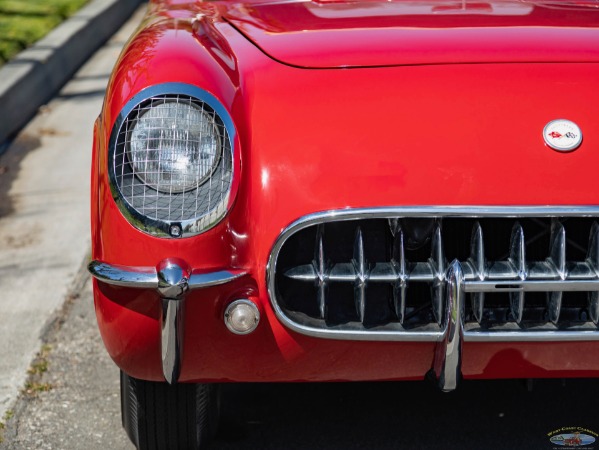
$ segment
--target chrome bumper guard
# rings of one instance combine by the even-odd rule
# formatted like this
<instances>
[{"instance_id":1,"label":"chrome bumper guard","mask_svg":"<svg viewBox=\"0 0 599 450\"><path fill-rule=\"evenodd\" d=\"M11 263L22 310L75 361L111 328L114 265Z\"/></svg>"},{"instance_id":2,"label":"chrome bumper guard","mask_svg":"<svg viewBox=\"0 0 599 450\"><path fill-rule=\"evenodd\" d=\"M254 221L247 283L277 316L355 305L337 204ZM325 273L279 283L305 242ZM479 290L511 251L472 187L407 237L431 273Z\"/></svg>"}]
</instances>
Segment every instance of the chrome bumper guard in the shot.
<instances>
[{"instance_id":1,"label":"chrome bumper guard","mask_svg":"<svg viewBox=\"0 0 599 450\"><path fill-rule=\"evenodd\" d=\"M111 285L123 287L149 289L156 289L162 299L160 323L161 327L161 354L163 374L167 382L171 384L176 383L179 377L183 352L185 304L186 293L191 290L211 287L231 282L245 275L244 271L228 270L205 273L195 273L172 261L166 260L159 264L157 268L116 266L93 260L88 266L89 271L97 280Z\"/></svg>"}]
</instances>

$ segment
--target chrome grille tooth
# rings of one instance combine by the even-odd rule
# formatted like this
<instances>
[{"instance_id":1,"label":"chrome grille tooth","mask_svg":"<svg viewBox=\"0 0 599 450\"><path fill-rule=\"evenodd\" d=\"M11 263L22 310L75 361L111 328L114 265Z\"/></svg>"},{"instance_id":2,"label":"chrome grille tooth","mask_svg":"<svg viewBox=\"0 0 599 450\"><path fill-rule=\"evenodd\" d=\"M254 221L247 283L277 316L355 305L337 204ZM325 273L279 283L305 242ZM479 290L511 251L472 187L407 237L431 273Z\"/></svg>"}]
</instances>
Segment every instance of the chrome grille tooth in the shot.
<instances>
[{"instance_id":1,"label":"chrome grille tooth","mask_svg":"<svg viewBox=\"0 0 599 450\"><path fill-rule=\"evenodd\" d=\"M368 265L365 255L363 235L361 227L358 226L354 243L353 256L352 262L355 270L354 297L356 311L360 322L364 323L366 304L366 292L368 281L368 274L369 276Z\"/></svg>"},{"instance_id":2,"label":"chrome grille tooth","mask_svg":"<svg viewBox=\"0 0 599 450\"><path fill-rule=\"evenodd\" d=\"M317 299L319 308L320 318L325 320L326 316L326 298L327 284L325 283L319 283L317 294Z\"/></svg>"},{"instance_id":3,"label":"chrome grille tooth","mask_svg":"<svg viewBox=\"0 0 599 450\"><path fill-rule=\"evenodd\" d=\"M357 271L358 277L365 277L366 268L367 264L365 255L363 235L361 227L358 227L356 233L354 242L353 257L353 262Z\"/></svg>"},{"instance_id":4,"label":"chrome grille tooth","mask_svg":"<svg viewBox=\"0 0 599 450\"><path fill-rule=\"evenodd\" d=\"M586 262L598 277L599 275L599 225L595 220L591 227L589 239L589 245L587 251L587 257ZM588 293L589 313L594 325L599 323L599 291L593 291Z\"/></svg>"},{"instance_id":5,"label":"chrome grille tooth","mask_svg":"<svg viewBox=\"0 0 599 450\"><path fill-rule=\"evenodd\" d=\"M325 256L324 251L324 225L320 224L317 228L316 238L316 242L313 262L318 274L324 273L326 264Z\"/></svg>"},{"instance_id":6,"label":"chrome grille tooth","mask_svg":"<svg viewBox=\"0 0 599 450\"><path fill-rule=\"evenodd\" d=\"M394 266L393 262L384 262L382 263L369 264L369 275L368 279L369 283L389 283L393 284L397 281L398 273Z\"/></svg>"},{"instance_id":7,"label":"chrome grille tooth","mask_svg":"<svg viewBox=\"0 0 599 450\"><path fill-rule=\"evenodd\" d=\"M593 291L589 293L589 312L591 319L596 326L599 322L599 291Z\"/></svg>"},{"instance_id":8,"label":"chrome grille tooth","mask_svg":"<svg viewBox=\"0 0 599 450\"><path fill-rule=\"evenodd\" d=\"M321 224L317 226L315 253L313 263L315 271L317 275L317 281L316 279L318 293L317 294L317 298L320 316L321 320L326 318L326 294L328 286L328 282L327 265L324 250L324 225Z\"/></svg>"},{"instance_id":9,"label":"chrome grille tooth","mask_svg":"<svg viewBox=\"0 0 599 450\"><path fill-rule=\"evenodd\" d=\"M476 320L479 324L482 322L484 314L484 304L485 294L480 292L478 293L472 293L472 307L474 315Z\"/></svg>"},{"instance_id":10,"label":"chrome grille tooth","mask_svg":"<svg viewBox=\"0 0 599 450\"><path fill-rule=\"evenodd\" d=\"M432 307L434 316L437 324L441 324L443 313L443 303L445 287L445 261L441 229L441 224L437 223L433 233L431 248L431 256L429 260L429 264L431 268L434 277L432 285Z\"/></svg>"},{"instance_id":11,"label":"chrome grille tooth","mask_svg":"<svg viewBox=\"0 0 599 450\"><path fill-rule=\"evenodd\" d=\"M356 311L358 315L359 322L363 323L365 315L366 295L366 283L357 283L354 287L354 295L356 306Z\"/></svg>"},{"instance_id":12,"label":"chrome grille tooth","mask_svg":"<svg viewBox=\"0 0 599 450\"><path fill-rule=\"evenodd\" d=\"M388 218L388 223L392 236L395 237L396 232L399 228L400 229L399 223L399 219L397 218L390 218L389 220Z\"/></svg>"},{"instance_id":13,"label":"chrome grille tooth","mask_svg":"<svg viewBox=\"0 0 599 450\"><path fill-rule=\"evenodd\" d=\"M523 315L525 298L525 293L522 291L518 292L509 292L510 302L510 310L515 321L519 324L521 323Z\"/></svg>"},{"instance_id":14,"label":"chrome grille tooth","mask_svg":"<svg viewBox=\"0 0 599 450\"><path fill-rule=\"evenodd\" d=\"M406 302L407 290L407 286L405 282L403 283L395 283L393 291L394 306L398 319L399 323L403 325L404 323Z\"/></svg>"},{"instance_id":15,"label":"chrome grille tooth","mask_svg":"<svg viewBox=\"0 0 599 450\"><path fill-rule=\"evenodd\" d=\"M587 251L587 262L599 277L599 225L595 220L591 227L589 239L589 243Z\"/></svg>"},{"instance_id":16,"label":"chrome grille tooth","mask_svg":"<svg viewBox=\"0 0 599 450\"><path fill-rule=\"evenodd\" d=\"M393 246L392 265L397 275L397 278L394 284L393 293L394 308L400 324L404 323L406 300L408 275L406 271L406 265L404 241L404 236L400 226L397 222L393 234L394 237Z\"/></svg>"},{"instance_id":17,"label":"chrome grille tooth","mask_svg":"<svg viewBox=\"0 0 599 450\"><path fill-rule=\"evenodd\" d=\"M479 222L477 221L474 226L472 231L471 242L471 248L470 261L474 268L476 272L477 276L480 280L484 280L485 276L485 265L486 263L484 251L484 245L483 234L482 229Z\"/></svg>"},{"instance_id":18,"label":"chrome grille tooth","mask_svg":"<svg viewBox=\"0 0 599 450\"><path fill-rule=\"evenodd\" d=\"M356 278L356 273L355 268L352 262L347 263L339 263L331 265L327 272L327 282L345 282L354 283Z\"/></svg>"},{"instance_id":19,"label":"chrome grille tooth","mask_svg":"<svg viewBox=\"0 0 599 450\"><path fill-rule=\"evenodd\" d=\"M474 270L476 278L480 281L484 281L486 277L486 261L484 251L484 242L482 228L477 220L472 230L471 243L471 252L469 260L470 264ZM483 318L485 293L481 292L471 294L472 300L472 307L474 315L478 323L480 324Z\"/></svg>"},{"instance_id":20,"label":"chrome grille tooth","mask_svg":"<svg viewBox=\"0 0 599 450\"><path fill-rule=\"evenodd\" d=\"M526 253L524 232L522 227L518 221L513 225L510 244L510 253L509 262L513 265L519 279L521 280L525 280L527 276L526 259Z\"/></svg>"},{"instance_id":21,"label":"chrome grille tooth","mask_svg":"<svg viewBox=\"0 0 599 450\"><path fill-rule=\"evenodd\" d=\"M551 226L551 233L548 263L552 266L560 280L566 280L566 236L564 227L557 219L553 219ZM547 311L549 320L556 325L560 316L563 293L559 291L547 293Z\"/></svg>"},{"instance_id":22,"label":"chrome grille tooth","mask_svg":"<svg viewBox=\"0 0 599 450\"><path fill-rule=\"evenodd\" d=\"M519 222L517 222L513 225L510 244L510 254L509 261L515 270L517 278L521 281L525 281L527 276L525 239L523 229ZM517 324L521 324L524 309L525 297L525 293L521 291L519 292L510 292L510 310Z\"/></svg>"},{"instance_id":23,"label":"chrome grille tooth","mask_svg":"<svg viewBox=\"0 0 599 450\"><path fill-rule=\"evenodd\" d=\"M551 227L550 252L549 259L557 271L559 278L563 280L566 279L566 238L564 226L558 221L553 219Z\"/></svg>"},{"instance_id":24,"label":"chrome grille tooth","mask_svg":"<svg viewBox=\"0 0 599 450\"><path fill-rule=\"evenodd\" d=\"M554 324L557 324L560 316L561 308L563 293L560 291L556 292L551 292L547 294L547 311L549 320Z\"/></svg>"},{"instance_id":25,"label":"chrome grille tooth","mask_svg":"<svg viewBox=\"0 0 599 450\"><path fill-rule=\"evenodd\" d=\"M431 247L431 257L430 261L434 272L436 274L441 278L445 278L445 263L441 227L440 223L438 223L434 230L433 235Z\"/></svg>"},{"instance_id":26,"label":"chrome grille tooth","mask_svg":"<svg viewBox=\"0 0 599 450\"><path fill-rule=\"evenodd\" d=\"M521 323L523 315L525 298L525 293L521 291L521 292L509 292L510 302L510 310L515 321L519 324Z\"/></svg>"},{"instance_id":27,"label":"chrome grille tooth","mask_svg":"<svg viewBox=\"0 0 599 450\"><path fill-rule=\"evenodd\" d=\"M399 225L397 225L393 234L394 238L393 242L393 246L392 261L394 266L397 270L400 276L406 277L406 262L405 255L404 236L403 231Z\"/></svg>"},{"instance_id":28,"label":"chrome grille tooth","mask_svg":"<svg viewBox=\"0 0 599 450\"><path fill-rule=\"evenodd\" d=\"M285 277L300 281L314 282L318 282L319 277L316 269L313 263L304 265L293 267L284 272Z\"/></svg>"}]
</instances>

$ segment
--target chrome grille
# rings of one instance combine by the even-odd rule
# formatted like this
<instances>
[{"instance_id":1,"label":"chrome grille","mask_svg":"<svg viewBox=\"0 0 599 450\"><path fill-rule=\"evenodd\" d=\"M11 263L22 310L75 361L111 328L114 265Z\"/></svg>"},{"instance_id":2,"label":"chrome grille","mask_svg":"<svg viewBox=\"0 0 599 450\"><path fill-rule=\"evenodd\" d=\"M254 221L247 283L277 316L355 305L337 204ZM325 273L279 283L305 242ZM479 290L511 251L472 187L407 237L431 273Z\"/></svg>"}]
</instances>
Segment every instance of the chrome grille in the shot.
<instances>
[{"instance_id":1,"label":"chrome grille","mask_svg":"<svg viewBox=\"0 0 599 450\"><path fill-rule=\"evenodd\" d=\"M574 216L576 208L533 208L525 214L519 209L484 208L458 209L447 208L443 210L426 209L410 211L411 215L401 216L402 210L343 211L312 216L293 225L281 236L271 257L270 287L271 299L280 318L297 331L321 337L356 339L438 340L443 332L449 267L457 261L463 273L464 293L469 296L461 313L466 339L570 339L575 336L596 339L599 316L599 226L595 220L596 209L586 209L583 216Z\"/></svg>"}]
</instances>

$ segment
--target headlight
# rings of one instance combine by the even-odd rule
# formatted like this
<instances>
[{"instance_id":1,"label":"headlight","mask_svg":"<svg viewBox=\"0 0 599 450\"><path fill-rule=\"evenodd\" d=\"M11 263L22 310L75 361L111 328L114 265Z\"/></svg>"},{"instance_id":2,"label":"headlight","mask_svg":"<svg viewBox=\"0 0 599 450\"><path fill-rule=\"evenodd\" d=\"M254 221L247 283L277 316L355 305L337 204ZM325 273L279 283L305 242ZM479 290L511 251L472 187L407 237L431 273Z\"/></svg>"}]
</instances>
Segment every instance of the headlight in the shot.
<instances>
[{"instance_id":1,"label":"headlight","mask_svg":"<svg viewBox=\"0 0 599 450\"><path fill-rule=\"evenodd\" d=\"M228 210L230 203L234 164L233 146L234 128L228 113L214 97L199 88L182 84L165 84L144 90L127 104L113 130L109 158L110 179L114 197L121 211L135 227L153 235L178 237L198 234L212 227L222 219Z\"/></svg>"},{"instance_id":2,"label":"headlight","mask_svg":"<svg viewBox=\"0 0 599 450\"><path fill-rule=\"evenodd\" d=\"M130 141L127 150L134 174L150 187L165 193L178 193L195 189L209 178L219 161L221 150L220 136L215 120L194 103L169 101L155 105L140 113L132 128Z\"/></svg>"}]
</instances>

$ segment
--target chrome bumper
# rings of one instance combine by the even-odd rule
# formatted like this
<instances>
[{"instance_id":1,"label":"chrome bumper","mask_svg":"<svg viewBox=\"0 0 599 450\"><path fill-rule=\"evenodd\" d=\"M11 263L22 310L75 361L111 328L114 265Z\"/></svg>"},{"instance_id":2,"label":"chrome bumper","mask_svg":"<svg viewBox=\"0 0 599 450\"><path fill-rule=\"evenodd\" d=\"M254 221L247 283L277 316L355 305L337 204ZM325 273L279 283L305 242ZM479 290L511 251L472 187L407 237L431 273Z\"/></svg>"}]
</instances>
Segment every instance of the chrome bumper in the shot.
<instances>
[{"instance_id":1,"label":"chrome bumper","mask_svg":"<svg viewBox=\"0 0 599 450\"><path fill-rule=\"evenodd\" d=\"M168 384L176 383L179 377L183 348L185 305L186 293L191 290L211 287L231 282L245 275L242 271L229 270L204 273L196 273L172 261L164 260L157 268L141 267L130 267L113 265L93 260L88 266L89 271L98 281L117 286L133 288L156 289L162 299L160 323L161 327L161 353L163 374Z\"/></svg>"}]
</instances>

